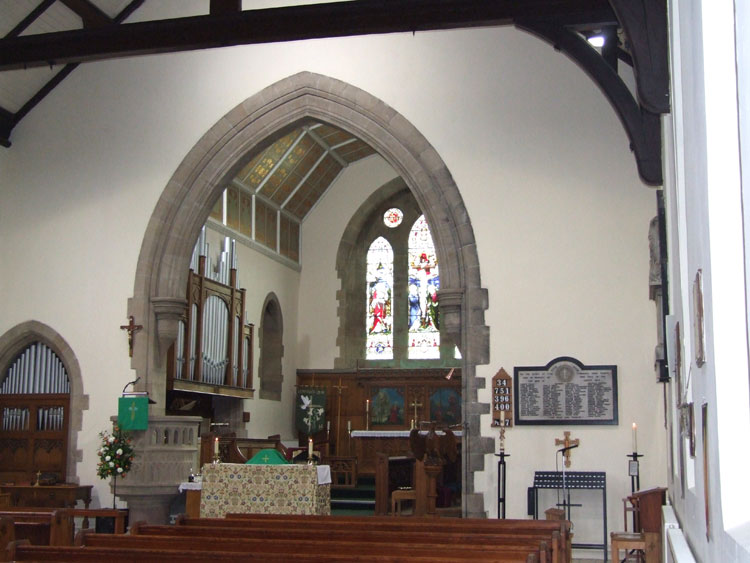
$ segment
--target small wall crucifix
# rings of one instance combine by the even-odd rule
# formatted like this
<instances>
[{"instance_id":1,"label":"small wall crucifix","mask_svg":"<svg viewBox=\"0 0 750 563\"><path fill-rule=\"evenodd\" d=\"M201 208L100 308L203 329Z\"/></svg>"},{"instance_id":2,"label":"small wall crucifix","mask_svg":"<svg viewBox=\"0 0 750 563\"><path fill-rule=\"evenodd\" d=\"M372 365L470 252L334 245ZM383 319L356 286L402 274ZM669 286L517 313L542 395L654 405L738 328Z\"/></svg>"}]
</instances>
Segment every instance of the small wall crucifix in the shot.
<instances>
[{"instance_id":1,"label":"small wall crucifix","mask_svg":"<svg viewBox=\"0 0 750 563\"><path fill-rule=\"evenodd\" d=\"M128 330L128 335L129 355L132 359L133 354L134 336L134 332L141 330L144 326L134 324L134 318L131 314L129 317L129 325L121 325L120 328L122 330Z\"/></svg>"},{"instance_id":2,"label":"small wall crucifix","mask_svg":"<svg viewBox=\"0 0 750 563\"><path fill-rule=\"evenodd\" d=\"M570 467L571 463L570 459L571 449L566 449L572 446L579 446L579 439L570 439L570 431L564 431L564 439L555 439L555 445L559 446L563 446L563 454L565 458L565 466Z\"/></svg>"}]
</instances>

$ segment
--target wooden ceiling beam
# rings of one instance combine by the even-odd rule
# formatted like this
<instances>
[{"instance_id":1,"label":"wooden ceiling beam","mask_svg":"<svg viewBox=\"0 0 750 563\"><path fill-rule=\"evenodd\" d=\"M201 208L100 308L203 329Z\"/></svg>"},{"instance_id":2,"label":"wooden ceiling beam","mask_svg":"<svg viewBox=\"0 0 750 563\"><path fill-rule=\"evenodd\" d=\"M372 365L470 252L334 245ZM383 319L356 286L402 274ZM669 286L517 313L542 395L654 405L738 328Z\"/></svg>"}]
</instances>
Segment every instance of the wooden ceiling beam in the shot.
<instances>
[{"instance_id":1,"label":"wooden ceiling beam","mask_svg":"<svg viewBox=\"0 0 750 563\"><path fill-rule=\"evenodd\" d=\"M0 39L0 71L53 64L78 63L120 57L203 49L245 44L256 44L320 38L489 26L510 25L517 18L541 17L554 19L561 23L595 24L595 21L575 21L581 19L614 21L614 16L607 0L359 0L234 12L228 1L221 3L228 11L200 16L105 26L28 36ZM64 0L76 4L82 10L83 0Z\"/></svg>"},{"instance_id":2,"label":"wooden ceiling beam","mask_svg":"<svg viewBox=\"0 0 750 563\"><path fill-rule=\"evenodd\" d=\"M612 106L619 118L629 138L631 149L634 153L639 174L644 183L658 187L663 181L661 157L662 152L660 121L659 115L644 108L640 105L612 66L580 35L566 28L535 21L518 22L518 27L543 39L568 56L597 84Z\"/></svg>"},{"instance_id":3,"label":"wooden ceiling beam","mask_svg":"<svg viewBox=\"0 0 750 563\"><path fill-rule=\"evenodd\" d=\"M6 37L16 37L26 29L57 0L44 0L39 4L9 32L6 35Z\"/></svg>"},{"instance_id":4,"label":"wooden ceiling beam","mask_svg":"<svg viewBox=\"0 0 750 563\"><path fill-rule=\"evenodd\" d=\"M105 26L114 23L111 18L88 0L59 0L66 6L81 18L85 28Z\"/></svg>"}]
</instances>

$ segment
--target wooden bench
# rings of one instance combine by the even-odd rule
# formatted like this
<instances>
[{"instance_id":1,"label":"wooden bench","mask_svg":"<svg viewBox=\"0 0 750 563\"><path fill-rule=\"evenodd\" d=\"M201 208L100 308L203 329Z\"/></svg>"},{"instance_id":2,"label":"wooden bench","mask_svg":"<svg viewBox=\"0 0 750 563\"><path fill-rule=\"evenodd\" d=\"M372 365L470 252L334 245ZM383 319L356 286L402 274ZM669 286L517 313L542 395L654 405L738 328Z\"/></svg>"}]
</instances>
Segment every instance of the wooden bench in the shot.
<instances>
[{"instance_id":1,"label":"wooden bench","mask_svg":"<svg viewBox=\"0 0 750 563\"><path fill-rule=\"evenodd\" d=\"M121 536L98 534L87 534L81 538L84 545L94 547L134 547L144 549L166 549L177 546L181 549L199 551L211 548L242 553L280 553L289 552L318 555L324 561L330 556L346 557L379 555L409 559L418 555L429 560L440 559L454 561L508 561L527 562L530 556L541 563L550 560L545 542L520 540L506 545L482 544L437 544L412 541L394 541L386 537L364 539L353 534L347 538L318 532L315 537L270 537L266 534L250 538L244 529L229 528L224 530L196 527L192 529L182 529L183 534Z\"/></svg>"},{"instance_id":2,"label":"wooden bench","mask_svg":"<svg viewBox=\"0 0 750 563\"><path fill-rule=\"evenodd\" d=\"M74 536L74 527L72 514L70 509L42 508L38 509L20 508L5 508L0 511L0 518L6 518L13 523L15 540L28 539L30 543L38 545L53 545L57 546L72 545Z\"/></svg>"},{"instance_id":3,"label":"wooden bench","mask_svg":"<svg viewBox=\"0 0 750 563\"><path fill-rule=\"evenodd\" d=\"M448 531L462 531L466 533L516 534L535 534L549 539L552 545L555 560L566 562L570 561L570 521L558 521L509 519L447 518L415 517L404 519L385 516L331 516L315 517L306 515L234 514L229 513L224 519L216 519L216 523L209 522L212 519L200 519L178 518L178 525L211 525L222 526L222 522L232 520L251 522L258 526L264 526L271 522L290 526L321 528L328 530L339 525L345 529L360 528L387 530L394 532L401 532L408 530L440 531L444 533ZM557 534L553 537L555 530Z\"/></svg>"},{"instance_id":4,"label":"wooden bench","mask_svg":"<svg viewBox=\"0 0 750 563\"><path fill-rule=\"evenodd\" d=\"M281 515L244 515L228 518L179 518L177 526L161 526L137 523L131 527L131 535L96 534L85 531L77 537L78 546L36 546L11 542L2 560L32 561L106 561L110 563L129 561L167 563L173 561L398 561L424 563L472 562L527 563L566 562L565 555L560 549L562 542L561 533L569 531L569 523L525 520L447 519L422 518L398 519L390 517L360 517Z\"/></svg>"},{"instance_id":5,"label":"wooden bench","mask_svg":"<svg viewBox=\"0 0 750 563\"><path fill-rule=\"evenodd\" d=\"M210 538L219 535L223 538L258 539L269 541L283 540L287 542L316 541L325 536L326 541L353 542L363 545L369 543L378 542L390 545L394 543L413 545L443 546L450 549L456 546L467 546L472 549L480 549L485 553L501 551L506 548L522 547L531 550L539 550L540 559L554 563L561 563L560 554L554 552L549 538L541 535L523 534L506 535L454 533L443 531L386 531L363 528L352 529L319 527L278 527L234 526L230 527L208 526L163 526L146 524L134 526L130 531L134 535L164 536L190 538L200 537Z\"/></svg>"},{"instance_id":6,"label":"wooden bench","mask_svg":"<svg viewBox=\"0 0 750 563\"><path fill-rule=\"evenodd\" d=\"M258 561L308 563L332 562L411 563L450 563L457 560L450 558L412 554L405 556L395 556L391 554L374 553L362 554L358 552L343 554L322 553L315 554L298 552L292 544L280 552L241 553L219 550L216 546L210 547L204 541L202 550L177 548L173 543L168 543L168 548L123 547L109 546L105 547L85 546L80 547L58 546L36 546L13 541L6 551L4 561L44 561L44 563L105 561L109 563L177 563L185 561L218 562L229 561L233 562ZM537 563L538 559L533 553L524 558L478 558L471 561L505 563ZM121 541L125 542L129 536L120 536Z\"/></svg>"},{"instance_id":7,"label":"wooden bench","mask_svg":"<svg viewBox=\"0 0 750 563\"><path fill-rule=\"evenodd\" d=\"M125 533L126 529L126 523L127 511L123 510L102 508L97 509L77 508L67 508L63 509L59 508L41 507L37 508L21 507L9 507L0 509L0 515L6 514L12 517L14 515L38 515L47 513L60 512L70 515L73 518L82 518L81 528L89 528L89 519L102 517L114 519L114 533ZM71 546L74 534L74 528L65 531L66 537L70 536L70 541L66 544Z\"/></svg>"}]
</instances>

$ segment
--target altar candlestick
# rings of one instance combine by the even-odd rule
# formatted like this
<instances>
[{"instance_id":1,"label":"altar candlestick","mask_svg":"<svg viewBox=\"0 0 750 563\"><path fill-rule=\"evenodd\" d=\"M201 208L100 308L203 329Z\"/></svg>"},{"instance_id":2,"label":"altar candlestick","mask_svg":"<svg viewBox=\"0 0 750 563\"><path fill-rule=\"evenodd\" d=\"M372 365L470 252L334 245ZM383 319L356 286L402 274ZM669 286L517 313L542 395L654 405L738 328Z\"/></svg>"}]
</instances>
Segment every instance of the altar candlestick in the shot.
<instances>
[{"instance_id":1,"label":"altar candlestick","mask_svg":"<svg viewBox=\"0 0 750 563\"><path fill-rule=\"evenodd\" d=\"M308 459L312 459L313 453L313 440L314 439L310 438L308 440Z\"/></svg>"},{"instance_id":2,"label":"altar candlestick","mask_svg":"<svg viewBox=\"0 0 750 563\"><path fill-rule=\"evenodd\" d=\"M214 454L217 458L219 454L219 439L220 438L216 437L214 443Z\"/></svg>"},{"instance_id":3,"label":"altar candlestick","mask_svg":"<svg viewBox=\"0 0 750 563\"><path fill-rule=\"evenodd\" d=\"M633 448L633 452L637 452L637 424L633 421L632 428L632 436Z\"/></svg>"}]
</instances>

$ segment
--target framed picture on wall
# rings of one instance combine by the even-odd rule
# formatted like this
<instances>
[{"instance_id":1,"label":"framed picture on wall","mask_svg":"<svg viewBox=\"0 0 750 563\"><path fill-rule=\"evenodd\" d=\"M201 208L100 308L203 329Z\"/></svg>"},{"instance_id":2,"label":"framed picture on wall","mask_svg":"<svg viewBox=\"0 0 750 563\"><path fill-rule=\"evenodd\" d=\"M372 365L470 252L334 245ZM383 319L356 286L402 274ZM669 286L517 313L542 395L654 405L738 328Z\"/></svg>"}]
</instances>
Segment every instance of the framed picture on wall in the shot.
<instances>
[{"instance_id":1,"label":"framed picture on wall","mask_svg":"<svg viewBox=\"0 0 750 563\"><path fill-rule=\"evenodd\" d=\"M450 387L442 387L431 390L429 400L430 416L430 420L435 421L440 426L457 424L461 422L461 397L458 389Z\"/></svg>"},{"instance_id":2,"label":"framed picture on wall","mask_svg":"<svg viewBox=\"0 0 750 563\"><path fill-rule=\"evenodd\" d=\"M403 427L405 422L405 395L403 387L372 387L370 393L371 408L370 415L370 425L372 428L379 427Z\"/></svg>"},{"instance_id":3,"label":"framed picture on wall","mask_svg":"<svg viewBox=\"0 0 750 563\"><path fill-rule=\"evenodd\" d=\"M704 320L704 298L703 289L702 270L698 269L695 277L693 286L694 326L695 350L695 356L696 366L701 367L705 362L705 343Z\"/></svg>"}]
</instances>

